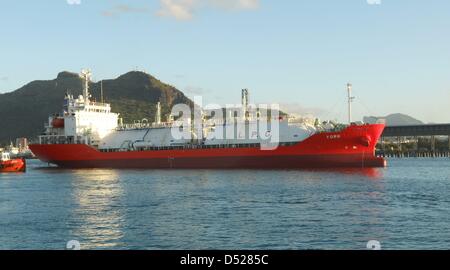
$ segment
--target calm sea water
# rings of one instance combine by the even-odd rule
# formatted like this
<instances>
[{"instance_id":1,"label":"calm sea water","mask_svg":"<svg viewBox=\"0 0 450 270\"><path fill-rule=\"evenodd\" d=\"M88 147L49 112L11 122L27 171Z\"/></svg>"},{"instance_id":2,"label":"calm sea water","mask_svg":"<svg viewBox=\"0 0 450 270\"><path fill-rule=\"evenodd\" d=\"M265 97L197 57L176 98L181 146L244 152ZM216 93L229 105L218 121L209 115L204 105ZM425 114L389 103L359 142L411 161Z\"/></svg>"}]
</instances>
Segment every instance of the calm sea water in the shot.
<instances>
[{"instance_id":1,"label":"calm sea water","mask_svg":"<svg viewBox=\"0 0 450 270\"><path fill-rule=\"evenodd\" d=\"M79 240L82 249L365 249L368 240L380 241L383 249L450 249L450 159L389 159L389 167L385 169L366 170L328 171L180 170L66 170L51 168L38 161L30 161L28 173L22 174L0 174L0 249L64 249L69 240Z\"/></svg>"}]
</instances>

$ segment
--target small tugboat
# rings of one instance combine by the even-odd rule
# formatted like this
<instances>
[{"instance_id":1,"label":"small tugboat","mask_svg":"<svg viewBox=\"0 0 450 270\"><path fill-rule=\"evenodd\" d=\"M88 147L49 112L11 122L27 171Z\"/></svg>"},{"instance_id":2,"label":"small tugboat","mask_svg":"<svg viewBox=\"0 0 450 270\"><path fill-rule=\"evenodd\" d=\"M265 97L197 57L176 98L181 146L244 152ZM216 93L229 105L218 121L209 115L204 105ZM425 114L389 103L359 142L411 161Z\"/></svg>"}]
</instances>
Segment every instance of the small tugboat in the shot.
<instances>
[{"instance_id":1,"label":"small tugboat","mask_svg":"<svg viewBox=\"0 0 450 270\"><path fill-rule=\"evenodd\" d=\"M22 159L11 159L9 153L3 152L5 153L1 153L0 166L0 173L13 172L25 172L26 170L26 163L25 159L21 158Z\"/></svg>"}]
</instances>

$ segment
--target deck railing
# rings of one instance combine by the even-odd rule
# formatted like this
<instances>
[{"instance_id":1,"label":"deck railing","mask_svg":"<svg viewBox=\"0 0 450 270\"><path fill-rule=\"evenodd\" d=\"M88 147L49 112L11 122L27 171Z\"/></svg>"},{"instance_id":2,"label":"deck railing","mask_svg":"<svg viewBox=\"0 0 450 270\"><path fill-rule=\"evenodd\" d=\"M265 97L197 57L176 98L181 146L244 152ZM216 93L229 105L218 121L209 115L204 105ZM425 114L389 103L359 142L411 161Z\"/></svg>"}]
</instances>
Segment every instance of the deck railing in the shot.
<instances>
[{"instance_id":1,"label":"deck railing","mask_svg":"<svg viewBox=\"0 0 450 270\"><path fill-rule=\"evenodd\" d=\"M41 135L43 136L39 136L39 144L89 144L90 142L89 137L85 136L75 136L55 135Z\"/></svg>"}]
</instances>

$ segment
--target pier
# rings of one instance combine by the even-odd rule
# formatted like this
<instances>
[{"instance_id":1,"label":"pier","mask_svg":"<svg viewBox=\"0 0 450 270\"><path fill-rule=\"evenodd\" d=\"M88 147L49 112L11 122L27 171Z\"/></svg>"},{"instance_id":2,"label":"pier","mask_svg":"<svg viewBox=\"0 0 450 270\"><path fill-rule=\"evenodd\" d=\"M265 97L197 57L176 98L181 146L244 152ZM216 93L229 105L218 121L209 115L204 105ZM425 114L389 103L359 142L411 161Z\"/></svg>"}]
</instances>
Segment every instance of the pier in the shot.
<instances>
[{"instance_id":1,"label":"pier","mask_svg":"<svg viewBox=\"0 0 450 270\"><path fill-rule=\"evenodd\" d=\"M450 157L450 124L432 124L428 125L395 126L386 127L382 135L376 151L377 155L383 157L412 158L424 157L433 158Z\"/></svg>"}]
</instances>

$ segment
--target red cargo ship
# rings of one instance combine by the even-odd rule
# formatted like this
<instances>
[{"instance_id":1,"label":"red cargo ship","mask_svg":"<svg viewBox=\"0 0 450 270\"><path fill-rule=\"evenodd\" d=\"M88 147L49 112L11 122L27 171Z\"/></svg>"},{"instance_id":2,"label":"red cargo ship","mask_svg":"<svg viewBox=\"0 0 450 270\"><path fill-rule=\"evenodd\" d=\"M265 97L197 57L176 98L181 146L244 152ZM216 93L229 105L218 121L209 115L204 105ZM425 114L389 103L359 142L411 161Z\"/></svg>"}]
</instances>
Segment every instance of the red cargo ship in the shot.
<instances>
[{"instance_id":1,"label":"red cargo ship","mask_svg":"<svg viewBox=\"0 0 450 270\"><path fill-rule=\"evenodd\" d=\"M275 133L273 121L270 128L262 131L256 129L251 135L247 134L253 123L260 121L260 116L249 109L247 89L242 92L242 120L233 122L216 120L202 121L201 127L188 138L175 138L172 131L180 129L171 121L162 124L159 103L155 122L150 124L145 119L132 125L122 125L118 114L112 113L109 104L91 102L89 98L88 85L90 72L82 72L85 82L84 95L74 99L71 95L66 95L63 116L50 117L44 136L40 136L39 143L30 145L32 152L42 161L70 168L148 168L167 169L171 168L190 169L229 169L236 168L259 169L331 168L346 167L365 168L386 166L386 160L375 156L375 146L384 129L384 124L352 124L342 127L329 123L314 125L281 117L276 119L277 145L270 150L264 149L265 139L261 134ZM352 99L349 85L349 116ZM233 129L233 136L228 136L228 129ZM260 122L254 126L260 128Z\"/></svg>"}]
</instances>

